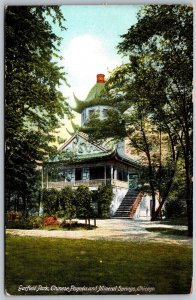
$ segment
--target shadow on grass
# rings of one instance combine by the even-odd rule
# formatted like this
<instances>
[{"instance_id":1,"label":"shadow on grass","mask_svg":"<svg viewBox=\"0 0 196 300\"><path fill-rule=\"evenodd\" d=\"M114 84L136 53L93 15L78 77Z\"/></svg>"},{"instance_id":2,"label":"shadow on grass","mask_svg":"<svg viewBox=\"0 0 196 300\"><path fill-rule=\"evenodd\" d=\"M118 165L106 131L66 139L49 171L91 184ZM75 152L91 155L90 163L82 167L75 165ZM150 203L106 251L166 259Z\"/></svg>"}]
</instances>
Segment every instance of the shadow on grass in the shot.
<instances>
[{"instance_id":1,"label":"shadow on grass","mask_svg":"<svg viewBox=\"0 0 196 300\"><path fill-rule=\"evenodd\" d=\"M181 230L169 228L164 228L156 227L154 228L146 228L147 231L152 232L156 232L167 235L171 235L184 236L188 237L188 230Z\"/></svg>"},{"instance_id":2,"label":"shadow on grass","mask_svg":"<svg viewBox=\"0 0 196 300\"><path fill-rule=\"evenodd\" d=\"M178 218L174 218L163 220L162 219L161 224L174 225L188 226L187 219L187 217L180 217Z\"/></svg>"},{"instance_id":3,"label":"shadow on grass","mask_svg":"<svg viewBox=\"0 0 196 300\"><path fill-rule=\"evenodd\" d=\"M69 223L65 224L64 225L64 226L55 225L51 225L45 226L39 229L42 229L40 230L56 231L60 230L61 231L73 231L88 230L92 230L97 228L97 226L92 225L88 225L80 223L75 223L70 225Z\"/></svg>"}]
</instances>

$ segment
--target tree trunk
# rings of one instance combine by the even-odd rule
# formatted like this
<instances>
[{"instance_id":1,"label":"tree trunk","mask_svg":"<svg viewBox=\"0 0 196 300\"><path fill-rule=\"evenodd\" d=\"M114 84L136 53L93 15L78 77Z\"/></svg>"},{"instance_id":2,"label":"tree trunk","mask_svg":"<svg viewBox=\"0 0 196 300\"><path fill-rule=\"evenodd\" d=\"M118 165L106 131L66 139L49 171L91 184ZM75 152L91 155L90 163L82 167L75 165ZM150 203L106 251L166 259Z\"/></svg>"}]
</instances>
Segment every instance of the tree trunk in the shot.
<instances>
[{"instance_id":1,"label":"tree trunk","mask_svg":"<svg viewBox=\"0 0 196 300\"><path fill-rule=\"evenodd\" d=\"M151 221L154 221L155 219L155 207L156 201L155 194L154 185L150 182L151 193L152 197L152 201L151 216Z\"/></svg>"},{"instance_id":2,"label":"tree trunk","mask_svg":"<svg viewBox=\"0 0 196 300\"><path fill-rule=\"evenodd\" d=\"M166 201L172 186L174 177L176 172L176 167L175 170L173 170L171 178L167 186L167 188L165 192L159 205L159 206L155 212L154 216L154 220L158 220L157 219L161 212L163 206Z\"/></svg>"},{"instance_id":3,"label":"tree trunk","mask_svg":"<svg viewBox=\"0 0 196 300\"><path fill-rule=\"evenodd\" d=\"M145 151L144 151L146 155L148 162L149 181L151 191L152 199L151 217L151 221L155 220L154 219L155 211L156 198L155 200L155 190L153 182L153 171L150 152L149 146L146 135L143 125L142 121L141 123L141 129L145 146Z\"/></svg>"}]
</instances>

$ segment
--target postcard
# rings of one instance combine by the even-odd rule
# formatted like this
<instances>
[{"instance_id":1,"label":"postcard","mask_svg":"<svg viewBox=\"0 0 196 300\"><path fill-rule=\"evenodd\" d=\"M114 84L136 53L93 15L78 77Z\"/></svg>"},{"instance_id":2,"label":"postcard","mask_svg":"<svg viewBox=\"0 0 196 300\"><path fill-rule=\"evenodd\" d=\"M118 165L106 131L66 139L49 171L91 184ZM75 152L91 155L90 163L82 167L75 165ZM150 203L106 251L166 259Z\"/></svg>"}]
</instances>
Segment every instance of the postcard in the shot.
<instances>
[{"instance_id":1,"label":"postcard","mask_svg":"<svg viewBox=\"0 0 196 300\"><path fill-rule=\"evenodd\" d=\"M190 294L192 283L193 189L193 108L192 101L193 59L193 8L186 5L89 5L29 6L5 6L5 295L153 295Z\"/></svg>"}]
</instances>

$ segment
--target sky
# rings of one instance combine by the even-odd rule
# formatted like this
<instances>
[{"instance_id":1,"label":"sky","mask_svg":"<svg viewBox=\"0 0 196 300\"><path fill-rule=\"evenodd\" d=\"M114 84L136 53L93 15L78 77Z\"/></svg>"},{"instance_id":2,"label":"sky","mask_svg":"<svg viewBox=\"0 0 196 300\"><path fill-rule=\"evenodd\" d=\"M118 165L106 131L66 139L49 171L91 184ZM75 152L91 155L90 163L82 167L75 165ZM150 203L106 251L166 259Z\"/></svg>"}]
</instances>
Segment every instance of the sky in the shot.
<instances>
[{"instance_id":1,"label":"sky","mask_svg":"<svg viewBox=\"0 0 196 300\"><path fill-rule=\"evenodd\" d=\"M109 75L109 71L122 64L125 59L117 53L117 45L123 39L119 36L128 32L127 31L137 20L137 13L140 7L137 5L65 5L60 8L66 20L64 26L68 29L62 32L55 26L53 27L55 33L63 38L60 47L60 54L62 57L61 64L67 74L66 77L70 87L65 85L60 88L62 92L72 106L74 105L73 92L80 100L84 100L90 90L96 82L96 76L98 73L102 73L106 75L106 79ZM79 122L79 117L76 117L76 123Z\"/></svg>"}]
</instances>

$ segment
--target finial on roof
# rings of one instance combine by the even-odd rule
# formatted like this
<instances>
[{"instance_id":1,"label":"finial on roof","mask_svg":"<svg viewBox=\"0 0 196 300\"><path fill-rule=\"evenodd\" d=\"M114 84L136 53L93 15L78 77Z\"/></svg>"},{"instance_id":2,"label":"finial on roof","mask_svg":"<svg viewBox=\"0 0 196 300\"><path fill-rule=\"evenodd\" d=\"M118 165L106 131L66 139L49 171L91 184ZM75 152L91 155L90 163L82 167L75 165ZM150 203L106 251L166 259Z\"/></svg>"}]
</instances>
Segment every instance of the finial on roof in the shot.
<instances>
[{"instance_id":1,"label":"finial on roof","mask_svg":"<svg viewBox=\"0 0 196 300\"><path fill-rule=\"evenodd\" d=\"M105 75L103 74L97 74L97 83L105 83Z\"/></svg>"}]
</instances>

